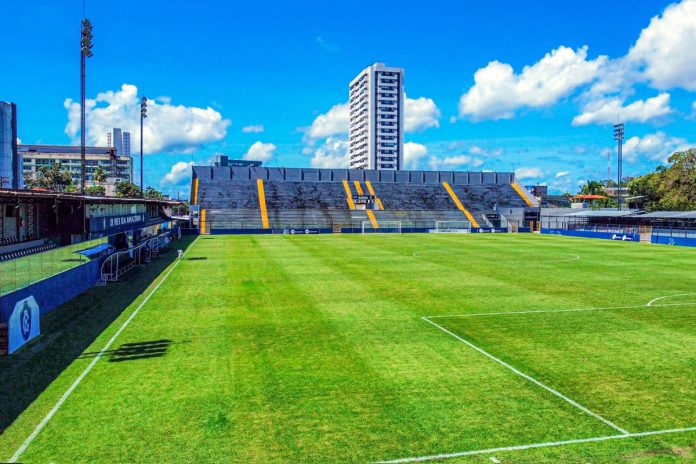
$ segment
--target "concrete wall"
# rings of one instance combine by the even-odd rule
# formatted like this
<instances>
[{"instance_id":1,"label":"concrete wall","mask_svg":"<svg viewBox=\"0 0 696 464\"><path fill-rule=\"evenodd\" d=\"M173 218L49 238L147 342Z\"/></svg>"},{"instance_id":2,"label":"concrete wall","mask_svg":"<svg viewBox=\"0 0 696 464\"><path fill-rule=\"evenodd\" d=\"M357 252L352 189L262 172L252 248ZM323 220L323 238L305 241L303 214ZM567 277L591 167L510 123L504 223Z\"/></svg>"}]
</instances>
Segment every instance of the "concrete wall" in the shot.
<instances>
[{"instance_id":1,"label":"concrete wall","mask_svg":"<svg viewBox=\"0 0 696 464\"><path fill-rule=\"evenodd\" d=\"M514 180L514 173L508 172L470 172L440 171L411 171L336 169L258 167L227 167L193 166L194 176L201 180L252 180L261 179L265 181L306 181L335 182L344 180L364 182L368 180L374 183L412 183L416 184L448 182L455 185L498 184L511 184Z\"/></svg>"}]
</instances>

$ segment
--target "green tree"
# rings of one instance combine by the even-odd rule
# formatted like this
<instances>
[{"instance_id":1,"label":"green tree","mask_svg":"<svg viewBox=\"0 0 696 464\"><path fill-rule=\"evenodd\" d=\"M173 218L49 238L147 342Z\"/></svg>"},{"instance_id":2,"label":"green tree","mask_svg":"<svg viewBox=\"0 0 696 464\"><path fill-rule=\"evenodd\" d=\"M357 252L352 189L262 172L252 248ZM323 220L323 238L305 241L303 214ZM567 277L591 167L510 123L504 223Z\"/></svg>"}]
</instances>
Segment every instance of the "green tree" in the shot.
<instances>
[{"instance_id":1,"label":"green tree","mask_svg":"<svg viewBox=\"0 0 696 464\"><path fill-rule=\"evenodd\" d=\"M603 182L588 180L586 184L583 185L580 191L580 195L605 195Z\"/></svg>"},{"instance_id":2,"label":"green tree","mask_svg":"<svg viewBox=\"0 0 696 464\"><path fill-rule=\"evenodd\" d=\"M85 193L89 195L96 196L105 196L105 187L101 185L96 185L94 186L90 186L85 189Z\"/></svg>"},{"instance_id":3,"label":"green tree","mask_svg":"<svg viewBox=\"0 0 696 464\"><path fill-rule=\"evenodd\" d=\"M628 185L631 196L643 196L643 207L647 210L696 210L696 149L690 149L685 151L673 153L668 159L669 166L658 166L654 172L631 180Z\"/></svg>"},{"instance_id":4,"label":"green tree","mask_svg":"<svg viewBox=\"0 0 696 464\"><path fill-rule=\"evenodd\" d=\"M30 188L41 188L58 191L64 191L73 185L72 175L69 170L63 169L61 162L57 162L49 167L43 166L38 169L35 176L30 183L26 184Z\"/></svg>"},{"instance_id":5,"label":"green tree","mask_svg":"<svg viewBox=\"0 0 696 464\"><path fill-rule=\"evenodd\" d=\"M159 200L164 199L164 197L162 193L154 188L150 186L146 186L144 198L151 199Z\"/></svg>"},{"instance_id":6,"label":"green tree","mask_svg":"<svg viewBox=\"0 0 696 464\"><path fill-rule=\"evenodd\" d=\"M100 166L98 166L94 171L93 175L93 179L96 183L100 185L106 182L107 180L107 176L105 170Z\"/></svg>"},{"instance_id":7,"label":"green tree","mask_svg":"<svg viewBox=\"0 0 696 464\"><path fill-rule=\"evenodd\" d=\"M124 182L116 182L115 187L116 197L133 198L138 198L142 197L142 193L140 188L136 185L130 182Z\"/></svg>"}]
</instances>

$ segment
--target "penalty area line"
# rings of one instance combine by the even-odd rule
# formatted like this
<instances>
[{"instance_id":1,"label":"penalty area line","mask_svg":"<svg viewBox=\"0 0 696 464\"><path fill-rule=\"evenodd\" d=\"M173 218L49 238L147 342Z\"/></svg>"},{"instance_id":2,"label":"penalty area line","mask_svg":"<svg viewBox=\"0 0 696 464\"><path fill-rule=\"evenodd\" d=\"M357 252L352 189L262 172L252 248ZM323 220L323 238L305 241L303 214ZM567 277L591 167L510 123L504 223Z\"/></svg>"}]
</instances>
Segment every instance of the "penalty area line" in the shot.
<instances>
[{"instance_id":1,"label":"penalty area line","mask_svg":"<svg viewBox=\"0 0 696 464\"><path fill-rule=\"evenodd\" d=\"M131 314L106 344L98 353L60 398L58 401L11 457L9 462L15 463L56 413L72 393L93 368L102 356L110 347L143 307L166 280L182 259L176 259L175 263L171 267L160 281ZM199 235L191 244L184 254L185 255L197 243Z\"/></svg>"},{"instance_id":2,"label":"penalty area line","mask_svg":"<svg viewBox=\"0 0 696 464\"><path fill-rule=\"evenodd\" d=\"M493 316L516 315L552 313L584 312L593 311L606 311L611 310L634 309L657 308L665 307L692 306L696 305L696 302L676 303L667 303L656 305L650 304L664 297L653 300L648 304L640 305L622 306L604 307L584 308L562 309L536 310L510 311L497 312L479 313L451 314L424 316L430 319L443 318L459 318L474 317ZM679 295L671 295L674 296L681 296Z\"/></svg>"},{"instance_id":3,"label":"penalty area line","mask_svg":"<svg viewBox=\"0 0 696 464\"><path fill-rule=\"evenodd\" d=\"M451 336L487 357L510 370L517 375L522 377L570 404L624 435L631 433L593 411L592 411L556 390L546 385L504 361L498 358L451 331L425 317L421 318L443 332Z\"/></svg>"},{"instance_id":4,"label":"penalty area line","mask_svg":"<svg viewBox=\"0 0 696 464\"><path fill-rule=\"evenodd\" d=\"M401 458L381 461L377 461L376 464L392 464L421 462L454 458L503 452L520 451L539 448L564 446L568 445L634 438L696 431L696 427L670 429L624 434L576 439L528 444L494 448L440 454Z\"/></svg>"}]
</instances>

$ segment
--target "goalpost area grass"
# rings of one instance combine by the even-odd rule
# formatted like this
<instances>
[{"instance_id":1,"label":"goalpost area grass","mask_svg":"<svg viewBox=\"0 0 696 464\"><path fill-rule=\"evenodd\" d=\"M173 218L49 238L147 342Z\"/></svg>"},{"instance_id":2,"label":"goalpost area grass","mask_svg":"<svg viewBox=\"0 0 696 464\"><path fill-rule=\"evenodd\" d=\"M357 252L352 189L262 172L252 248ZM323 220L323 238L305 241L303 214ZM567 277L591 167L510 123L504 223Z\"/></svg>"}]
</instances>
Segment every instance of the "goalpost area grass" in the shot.
<instances>
[{"instance_id":1,"label":"goalpost area grass","mask_svg":"<svg viewBox=\"0 0 696 464\"><path fill-rule=\"evenodd\" d=\"M101 356L19 456L20 462L373 462L456 453L443 462L472 463L539 463L694 462L696 451L696 249L527 234L376 234L303 236L200 236L168 275L175 249L127 281L92 290L56 311L49 334L20 357L0 361L0 417L7 428L0 437L0 461L9 460L94 359ZM12 410L13 389L31 386L38 365L49 365L49 376L31 398ZM99 352L140 305L140 310L107 351ZM619 428L632 434L678 429L688 430L644 436L623 436ZM537 444L545 446L457 455L468 452ZM72 325L62 326L60 315L74 315ZM59 348L70 345L66 359ZM603 441L582 441L599 437L613 437Z\"/></svg>"}]
</instances>

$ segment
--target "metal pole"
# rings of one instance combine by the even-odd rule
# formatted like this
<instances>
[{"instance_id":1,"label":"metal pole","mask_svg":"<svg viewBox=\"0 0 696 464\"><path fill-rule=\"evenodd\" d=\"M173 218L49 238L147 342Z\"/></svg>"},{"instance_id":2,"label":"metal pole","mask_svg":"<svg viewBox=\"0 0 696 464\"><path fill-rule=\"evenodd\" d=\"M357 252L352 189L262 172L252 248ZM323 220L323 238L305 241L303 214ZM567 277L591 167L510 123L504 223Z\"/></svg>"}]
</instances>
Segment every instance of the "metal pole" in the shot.
<instances>
[{"instance_id":1,"label":"metal pole","mask_svg":"<svg viewBox=\"0 0 696 464\"><path fill-rule=\"evenodd\" d=\"M85 55L81 50L81 124L81 165L80 190L83 195L85 193L86 159L86 153L85 120L85 79L86 75L85 62Z\"/></svg>"},{"instance_id":2,"label":"metal pole","mask_svg":"<svg viewBox=\"0 0 696 464\"><path fill-rule=\"evenodd\" d=\"M143 123L144 119L143 117L143 113L141 110L140 123L140 181L141 195L144 196L143 181Z\"/></svg>"}]
</instances>

